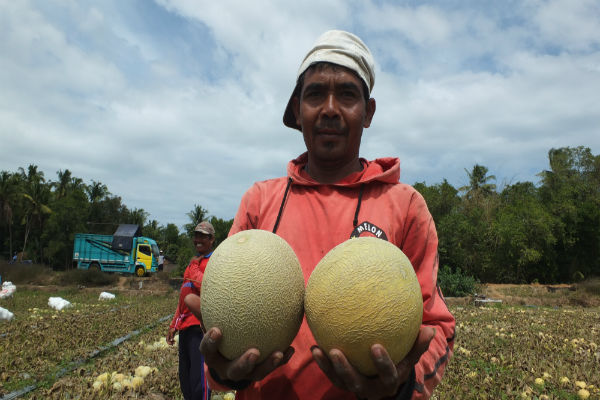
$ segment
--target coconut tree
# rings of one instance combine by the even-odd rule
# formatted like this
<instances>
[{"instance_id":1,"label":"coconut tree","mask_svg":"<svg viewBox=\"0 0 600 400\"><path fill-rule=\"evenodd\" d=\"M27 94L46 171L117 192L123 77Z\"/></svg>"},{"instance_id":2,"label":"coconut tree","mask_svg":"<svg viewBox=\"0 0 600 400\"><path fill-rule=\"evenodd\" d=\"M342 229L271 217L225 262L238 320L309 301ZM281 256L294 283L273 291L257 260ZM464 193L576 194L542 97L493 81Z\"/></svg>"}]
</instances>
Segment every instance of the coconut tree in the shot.
<instances>
[{"instance_id":1,"label":"coconut tree","mask_svg":"<svg viewBox=\"0 0 600 400\"><path fill-rule=\"evenodd\" d=\"M468 274L480 277L486 276L492 268L491 250L496 246L491 230L499 205L498 195L495 191L496 185L489 182L497 179L492 175L488 175L488 168L477 163L471 171L465 170L469 179L469 185L459 188L459 191L464 193L458 209L459 213L450 215L449 219L440 222L440 232L444 233L445 239L441 240L442 244L441 249L449 251L448 255L455 260L455 266L467 271Z\"/></svg>"},{"instance_id":2,"label":"coconut tree","mask_svg":"<svg viewBox=\"0 0 600 400\"><path fill-rule=\"evenodd\" d=\"M71 259L73 251L73 237L76 232L85 232L85 223L88 219L89 208L89 201L86 191L87 187L80 178L73 177L69 169L57 171L58 180L54 182L50 181L48 186L52 189L50 202L46 205L53 211L48 218L44 218L43 230L40 237L40 243L43 243L43 251L44 261L54 267L63 267L68 268L71 264Z\"/></svg>"},{"instance_id":3,"label":"coconut tree","mask_svg":"<svg viewBox=\"0 0 600 400\"><path fill-rule=\"evenodd\" d=\"M25 253L27 242L33 223L36 222L39 224L40 232L42 231L43 222L45 216L51 214L52 211L47 204L50 193L48 187L42 182L35 182L27 189L28 193L22 193L25 200L25 212L22 223L25 227L25 234L23 248L23 253Z\"/></svg>"},{"instance_id":4,"label":"coconut tree","mask_svg":"<svg viewBox=\"0 0 600 400\"><path fill-rule=\"evenodd\" d=\"M61 199L65 197L72 179L71 173L67 168L65 171L59 170L57 173L58 177L58 181L51 183L52 186L55 190L55 195L57 199Z\"/></svg>"},{"instance_id":5,"label":"coconut tree","mask_svg":"<svg viewBox=\"0 0 600 400\"><path fill-rule=\"evenodd\" d=\"M26 173L23 168L19 168L19 173L24 180L24 184L22 196L24 200L24 214L21 222L25 229L23 247L23 253L25 253L27 244L33 223L38 222L41 234L42 227L45 216L50 214L51 210L48 204L50 197L50 191L49 187L45 182L43 171L38 171L38 167L30 164Z\"/></svg>"},{"instance_id":6,"label":"coconut tree","mask_svg":"<svg viewBox=\"0 0 600 400\"><path fill-rule=\"evenodd\" d=\"M191 222L184 225L186 232L190 238L194 236L194 230L197 224L205 220L208 214L208 210L204 209L201 205L196 204L192 210L186 214L189 218Z\"/></svg>"},{"instance_id":7,"label":"coconut tree","mask_svg":"<svg viewBox=\"0 0 600 400\"><path fill-rule=\"evenodd\" d=\"M150 214L143 209L135 209L131 211L130 211L129 215L127 218L128 222L134 224L138 225L138 226L143 228L149 215Z\"/></svg>"},{"instance_id":8,"label":"coconut tree","mask_svg":"<svg viewBox=\"0 0 600 400\"><path fill-rule=\"evenodd\" d=\"M548 152L548 158L550 169L540 173L541 182L540 191L544 203L557 222L554 226L553 233L557 240L556 247L556 261L563 281L571 279L577 275L597 275L600 270L600 156L594 155L588 147L579 146L574 148L568 147L564 148L552 149Z\"/></svg>"},{"instance_id":9,"label":"coconut tree","mask_svg":"<svg viewBox=\"0 0 600 400\"><path fill-rule=\"evenodd\" d=\"M157 220L154 219L148 222L142 227L144 235L147 236L151 237L158 241L162 238L162 236L161 231L164 230L159 224Z\"/></svg>"},{"instance_id":10,"label":"coconut tree","mask_svg":"<svg viewBox=\"0 0 600 400\"><path fill-rule=\"evenodd\" d=\"M487 167L477 164L473 168L470 173L466 168L465 171L469 178L469 185L459 188L459 191L467 192L467 195L477 193L479 192L485 195L489 195L496 189L496 185L488 182L496 179L495 175L487 175L488 171Z\"/></svg>"},{"instance_id":11,"label":"coconut tree","mask_svg":"<svg viewBox=\"0 0 600 400\"><path fill-rule=\"evenodd\" d=\"M9 236L9 256L13 254L12 234L13 216L13 208L18 199L19 185L15 175L3 170L0 174L0 220L7 225Z\"/></svg>"},{"instance_id":12,"label":"coconut tree","mask_svg":"<svg viewBox=\"0 0 600 400\"><path fill-rule=\"evenodd\" d=\"M99 182L92 180L92 184L86 187L86 192L88 195L90 202L94 204L97 203L105 198L110 194L108 190L107 186Z\"/></svg>"},{"instance_id":13,"label":"coconut tree","mask_svg":"<svg viewBox=\"0 0 600 400\"><path fill-rule=\"evenodd\" d=\"M92 180L91 184L85 186L85 191L89 199L90 205L88 220L91 223L96 224L104 222L117 222L115 221L106 221L103 217L104 213L102 203L107 199L110 194L106 185L105 185L100 182Z\"/></svg>"}]
</instances>

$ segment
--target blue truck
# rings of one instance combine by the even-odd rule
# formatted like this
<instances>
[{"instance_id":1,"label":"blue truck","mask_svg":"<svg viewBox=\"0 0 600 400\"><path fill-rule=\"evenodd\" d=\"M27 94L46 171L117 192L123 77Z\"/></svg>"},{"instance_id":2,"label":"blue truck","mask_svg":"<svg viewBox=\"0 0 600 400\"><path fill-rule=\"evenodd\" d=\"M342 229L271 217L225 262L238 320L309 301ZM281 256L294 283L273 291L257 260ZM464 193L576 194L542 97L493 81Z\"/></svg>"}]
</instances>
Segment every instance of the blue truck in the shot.
<instances>
[{"instance_id":1,"label":"blue truck","mask_svg":"<svg viewBox=\"0 0 600 400\"><path fill-rule=\"evenodd\" d=\"M155 240L148 237L141 236L141 231L138 225L126 224L121 224L113 235L108 235L84 233L75 234L73 254L73 263L78 269L91 270L97 270L107 272L117 272L136 275L142 277L148 274L157 272L158 268L159 249Z\"/></svg>"}]
</instances>

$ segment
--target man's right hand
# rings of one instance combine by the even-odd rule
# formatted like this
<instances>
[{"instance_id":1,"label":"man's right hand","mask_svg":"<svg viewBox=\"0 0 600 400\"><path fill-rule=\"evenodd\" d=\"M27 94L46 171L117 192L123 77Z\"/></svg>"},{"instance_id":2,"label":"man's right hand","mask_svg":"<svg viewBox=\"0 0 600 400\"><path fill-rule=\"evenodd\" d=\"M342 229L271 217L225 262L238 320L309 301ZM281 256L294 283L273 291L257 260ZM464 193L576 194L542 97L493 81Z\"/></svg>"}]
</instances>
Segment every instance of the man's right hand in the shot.
<instances>
[{"instance_id":1,"label":"man's right hand","mask_svg":"<svg viewBox=\"0 0 600 400\"><path fill-rule=\"evenodd\" d=\"M206 364L219 375L216 380L237 382L244 381L260 381L274 370L279 367L287 363L294 353L294 348L290 347L284 353L280 351L274 351L271 355L258 364L257 361L260 356L260 351L255 348L250 348L238 358L230 361L219 353L218 348L219 344L222 339L222 333L218 328L214 327L207 331L200 345L200 351L204 354Z\"/></svg>"},{"instance_id":2,"label":"man's right hand","mask_svg":"<svg viewBox=\"0 0 600 400\"><path fill-rule=\"evenodd\" d=\"M176 329L170 327L166 336L166 343L172 346L175 342L174 338L176 331Z\"/></svg>"}]
</instances>

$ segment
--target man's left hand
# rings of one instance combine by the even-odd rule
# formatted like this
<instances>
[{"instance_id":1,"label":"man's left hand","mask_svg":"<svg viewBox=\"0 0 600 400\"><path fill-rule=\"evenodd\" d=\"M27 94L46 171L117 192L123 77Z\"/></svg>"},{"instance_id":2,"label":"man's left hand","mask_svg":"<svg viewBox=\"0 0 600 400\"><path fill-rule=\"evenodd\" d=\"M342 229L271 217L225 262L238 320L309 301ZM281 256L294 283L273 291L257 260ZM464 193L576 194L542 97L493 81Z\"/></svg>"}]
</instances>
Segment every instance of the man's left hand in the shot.
<instances>
[{"instance_id":1,"label":"man's left hand","mask_svg":"<svg viewBox=\"0 0 600 400\"><path fill-rule=\"evenodd\" d=\"M334 384L343 389L355 393L361 399L377 400L391 398L397 394L401 385L407 381L415 365L419 360L422 354L426 352L436 332L434 328L421 326L418 336L411 350L405 358L395 365L383 345L375 344L371 347L371 356L378 373L376 377L367 377L356 370L349 362L341 350L333 348L327 356L318 346L312 349L313 357L321 369Z\"/></svg>"}]
</instances>

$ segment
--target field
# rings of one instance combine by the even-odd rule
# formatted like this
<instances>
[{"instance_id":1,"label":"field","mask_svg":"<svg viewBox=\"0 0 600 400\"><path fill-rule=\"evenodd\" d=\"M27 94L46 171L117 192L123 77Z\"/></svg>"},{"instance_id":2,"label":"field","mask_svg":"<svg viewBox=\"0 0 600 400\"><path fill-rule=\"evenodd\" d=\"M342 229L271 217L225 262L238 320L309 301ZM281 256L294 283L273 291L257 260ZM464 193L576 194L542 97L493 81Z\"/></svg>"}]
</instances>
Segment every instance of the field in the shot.
<instances>
[{"instance_id":1,"label":"field","mask_svg":"<svg viewBox=\"0 0 600 400\"><path fill-rule=\"evenodd\" d=\"M35 399L181 399L177 375L177 349L166 345L163 339L177 301L177 292L166 283L156 278L121 277L114 286L104 287L18 285L12 298L0 300L0 306L14 313L14 320L0 322L0 399L16 398ZM575 291L559 290L548 291L544 286L490 286L486 288L488 296L505 299L501 305L474 306L471 299L449 299L450 307L457 319L456 346L444 379L433 396L438 399L577 399L581 398L600 399L600 295L579 287ZM58 312L47 305L50 296L65 298L73 306ZM139 375L147 374L135 389L131 384L137 368ZM99 300L101 290L116 294L115 300ZM97 378L105 373L109 374L104 385Z\"/></svg>"}]
</instances>

